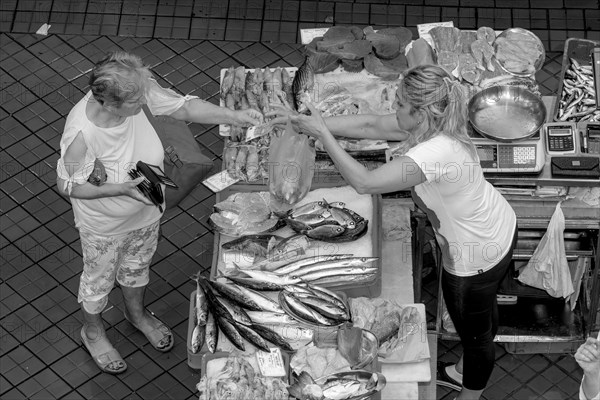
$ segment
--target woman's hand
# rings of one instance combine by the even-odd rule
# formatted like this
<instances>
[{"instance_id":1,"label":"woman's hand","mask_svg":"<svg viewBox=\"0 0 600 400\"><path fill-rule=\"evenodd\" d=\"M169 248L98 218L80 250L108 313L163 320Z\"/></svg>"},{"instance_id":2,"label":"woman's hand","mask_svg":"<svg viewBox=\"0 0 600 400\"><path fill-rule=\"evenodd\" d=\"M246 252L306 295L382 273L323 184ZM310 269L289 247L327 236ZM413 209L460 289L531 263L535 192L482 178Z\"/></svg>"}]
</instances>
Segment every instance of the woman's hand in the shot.
<instances>
[{"instance_id":1,"label":"woman's hand","mask_svg":"<svg viewBox=\"0 0 600 400\"><path fill-rule=\"evenodd\" d=\"M327 127L321 114L312 103L305 103L311 114L310 116L302 114L298 114L288 117L294 129L298 132L304 133L322 141L325 136L332 135Z\"/></svg>"},{"instance_id":2,"label":"woman's hand","mask_svg":"<svg viewBox=\"0 0 600 400\"><path fill-rule=\"evenodd\" d=\"M284 129L288 121L288 117L300 114L294 110L287 104L280 104L270 103L270 111L265 114L266 118L273 117L273 119L269 122L273 125Z\"/></svg>"},{"instance_id":3,"label":"woman's hand","mask_svg":"<svg viewBox=\"0 0 600 400\"><path fill-rule=\"evenodd\" d=\"M140 177L131 181L125 182L121 184L123 191L122 195L128 196L143 203L147 205L155 205L152 201L144 196L141 191L137 187L137 185L145 180L145 177Z\"/></svg>"},{"instance_id":4,"label":"woman's hand","mask_svg":"<svg viewBox=\"0 0 600 400\"><path fill-rule=\"evenodd\" d=\"M237 110L233 112L233 120L232 124L235 125L245 127L251 126L255 126L259 125L263 123L263 115L259 111L252 109L248 109L244 110Z\"/></svg>"},{"instance_id":5,"label":"woman's hand","mask_svg":"<svg viewBox=\"0 0 600 400\"><path fill-rule=\"evenodd\" d=\"M598 376L600 373L600 342L595 338L589 337L578 349L574 356L576 361L584 371L585 373L592 374L592 376Z\"/></svg>"}]
</instances>

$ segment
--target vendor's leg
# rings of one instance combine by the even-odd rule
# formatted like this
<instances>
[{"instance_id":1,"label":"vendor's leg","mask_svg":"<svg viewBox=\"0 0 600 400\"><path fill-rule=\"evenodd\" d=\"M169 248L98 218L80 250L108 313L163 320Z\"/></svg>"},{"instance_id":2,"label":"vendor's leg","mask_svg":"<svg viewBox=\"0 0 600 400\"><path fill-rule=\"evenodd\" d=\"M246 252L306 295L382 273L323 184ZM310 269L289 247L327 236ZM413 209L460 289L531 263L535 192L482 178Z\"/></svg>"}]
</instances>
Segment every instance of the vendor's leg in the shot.
<instances>
[{"instance_id":1,"label":"vendor's leg","mask_svg":"<svg viewBox=\"0 0 600 400\"><path fill-rule=\"evenodd\" d=\"M124 254L126 254L117 272L117 278L122 290L125 306L125 316L128 321L148 337L152 344L159 350L170 347L173 339L170 330L144 307L144 296L146 287L149 281L149 267L158 242L159 224L158 222L150 226L133 232L123 241Z\"/></svg>"}]
</instances>

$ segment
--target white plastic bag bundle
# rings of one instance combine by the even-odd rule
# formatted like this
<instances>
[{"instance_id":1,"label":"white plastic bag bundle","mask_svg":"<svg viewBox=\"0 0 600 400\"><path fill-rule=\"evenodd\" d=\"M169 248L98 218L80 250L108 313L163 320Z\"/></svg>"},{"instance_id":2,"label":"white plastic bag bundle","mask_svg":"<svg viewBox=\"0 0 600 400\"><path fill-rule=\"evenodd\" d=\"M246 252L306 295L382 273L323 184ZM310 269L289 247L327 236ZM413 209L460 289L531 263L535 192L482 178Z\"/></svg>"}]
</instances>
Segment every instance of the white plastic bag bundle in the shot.
<instances>
[{"instance_id":1,"label":"white plastic bag bundle","mask_svg":"<svg viewBox=\"0 0 600 400\"><path fill-rule=\"evenodd\" d=\"M537 247L528 263L521 271L519 275L518 280L524 284L545 290L553 297L562 297L566 298L574 292L571 276L565 252L564 239L565 218L561 208L561 203L559 202L550 221L546 232Z\"/></svg>"}]
</instances>

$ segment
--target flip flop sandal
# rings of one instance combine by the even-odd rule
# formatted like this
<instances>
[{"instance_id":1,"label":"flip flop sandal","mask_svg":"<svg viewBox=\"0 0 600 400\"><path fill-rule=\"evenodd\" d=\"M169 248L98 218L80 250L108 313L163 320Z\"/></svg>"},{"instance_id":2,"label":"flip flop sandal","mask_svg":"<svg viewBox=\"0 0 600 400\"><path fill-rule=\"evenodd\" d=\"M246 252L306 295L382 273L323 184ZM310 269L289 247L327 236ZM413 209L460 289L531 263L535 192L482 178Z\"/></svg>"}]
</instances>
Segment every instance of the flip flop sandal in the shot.
<instances>
[{"instance_id":1,"label":"flip flop sandal","mask_svg":"<svg viewBox=\"0 0 600 400\"><path fill-rule=\"evenodd\" d=\"M158 327L148 332L142 331L138 328L125 316L125 319L131 323L137 329L144 334L150 343L157 351L162 352L167 352L171 350L174 344L174 339L173 335L171 331L161 320L157 318L155 314L148 310L150 316L161 324ZM169 342L166 346L160 347L160 343L164 338L169 338Z\"/></svg>"},{"instance_id":2,"label":"flip flop sandal","mask_svg":"<svg viewBox=\"0 0 600 400\"><path fill-rule=\"evenodd\" d=\"M126 371L127 365L116 349L107 341L110 346L109 351L99 350L94 351L91 346L102 338L99 338L94 341L87 338L85 331L85 327L82 327L81 332L81 336L82 342L98 367L104 372L115 375L120 374ZM108 367L115 362L120 362L124 365L119 369L112 369Z\"/></svg>"},{"instance_id":3,"label":"flip flop sandal","mask_svg":"<svg viewBox=\"0 0 600 400\"><path fill-rule=\"evenodd\" d=\"M451 377L447 373L445 369L448 365L449 366L453 364L449 363L438 362L437 369L437 377L436 384L442 386L447 387L454 390L459 391L462 389L462 384Z\"/></svg>"}]
</instances>

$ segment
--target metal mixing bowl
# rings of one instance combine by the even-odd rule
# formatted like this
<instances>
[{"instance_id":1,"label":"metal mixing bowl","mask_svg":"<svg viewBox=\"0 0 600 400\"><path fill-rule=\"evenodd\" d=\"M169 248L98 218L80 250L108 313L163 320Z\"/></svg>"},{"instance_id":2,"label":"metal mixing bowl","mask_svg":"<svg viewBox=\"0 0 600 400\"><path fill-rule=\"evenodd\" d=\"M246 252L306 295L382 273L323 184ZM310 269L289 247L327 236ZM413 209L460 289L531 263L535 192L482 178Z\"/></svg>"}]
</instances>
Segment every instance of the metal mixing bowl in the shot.
<instances>
[{"instance_id":1,"label":"metal mixing bowl","mask_svg":"<svg viewBox=\"0 0 600 400\"><path fill-rule=\"evenodd\" d=\"M506 85L489 87L474 95L468 103L468 118L474 129L482 135L491 139L503 142L509 142L527 138L535 134L546 120L546 109L541 99L530 91L520 87Z\"/></svg>"}]
</instances>

